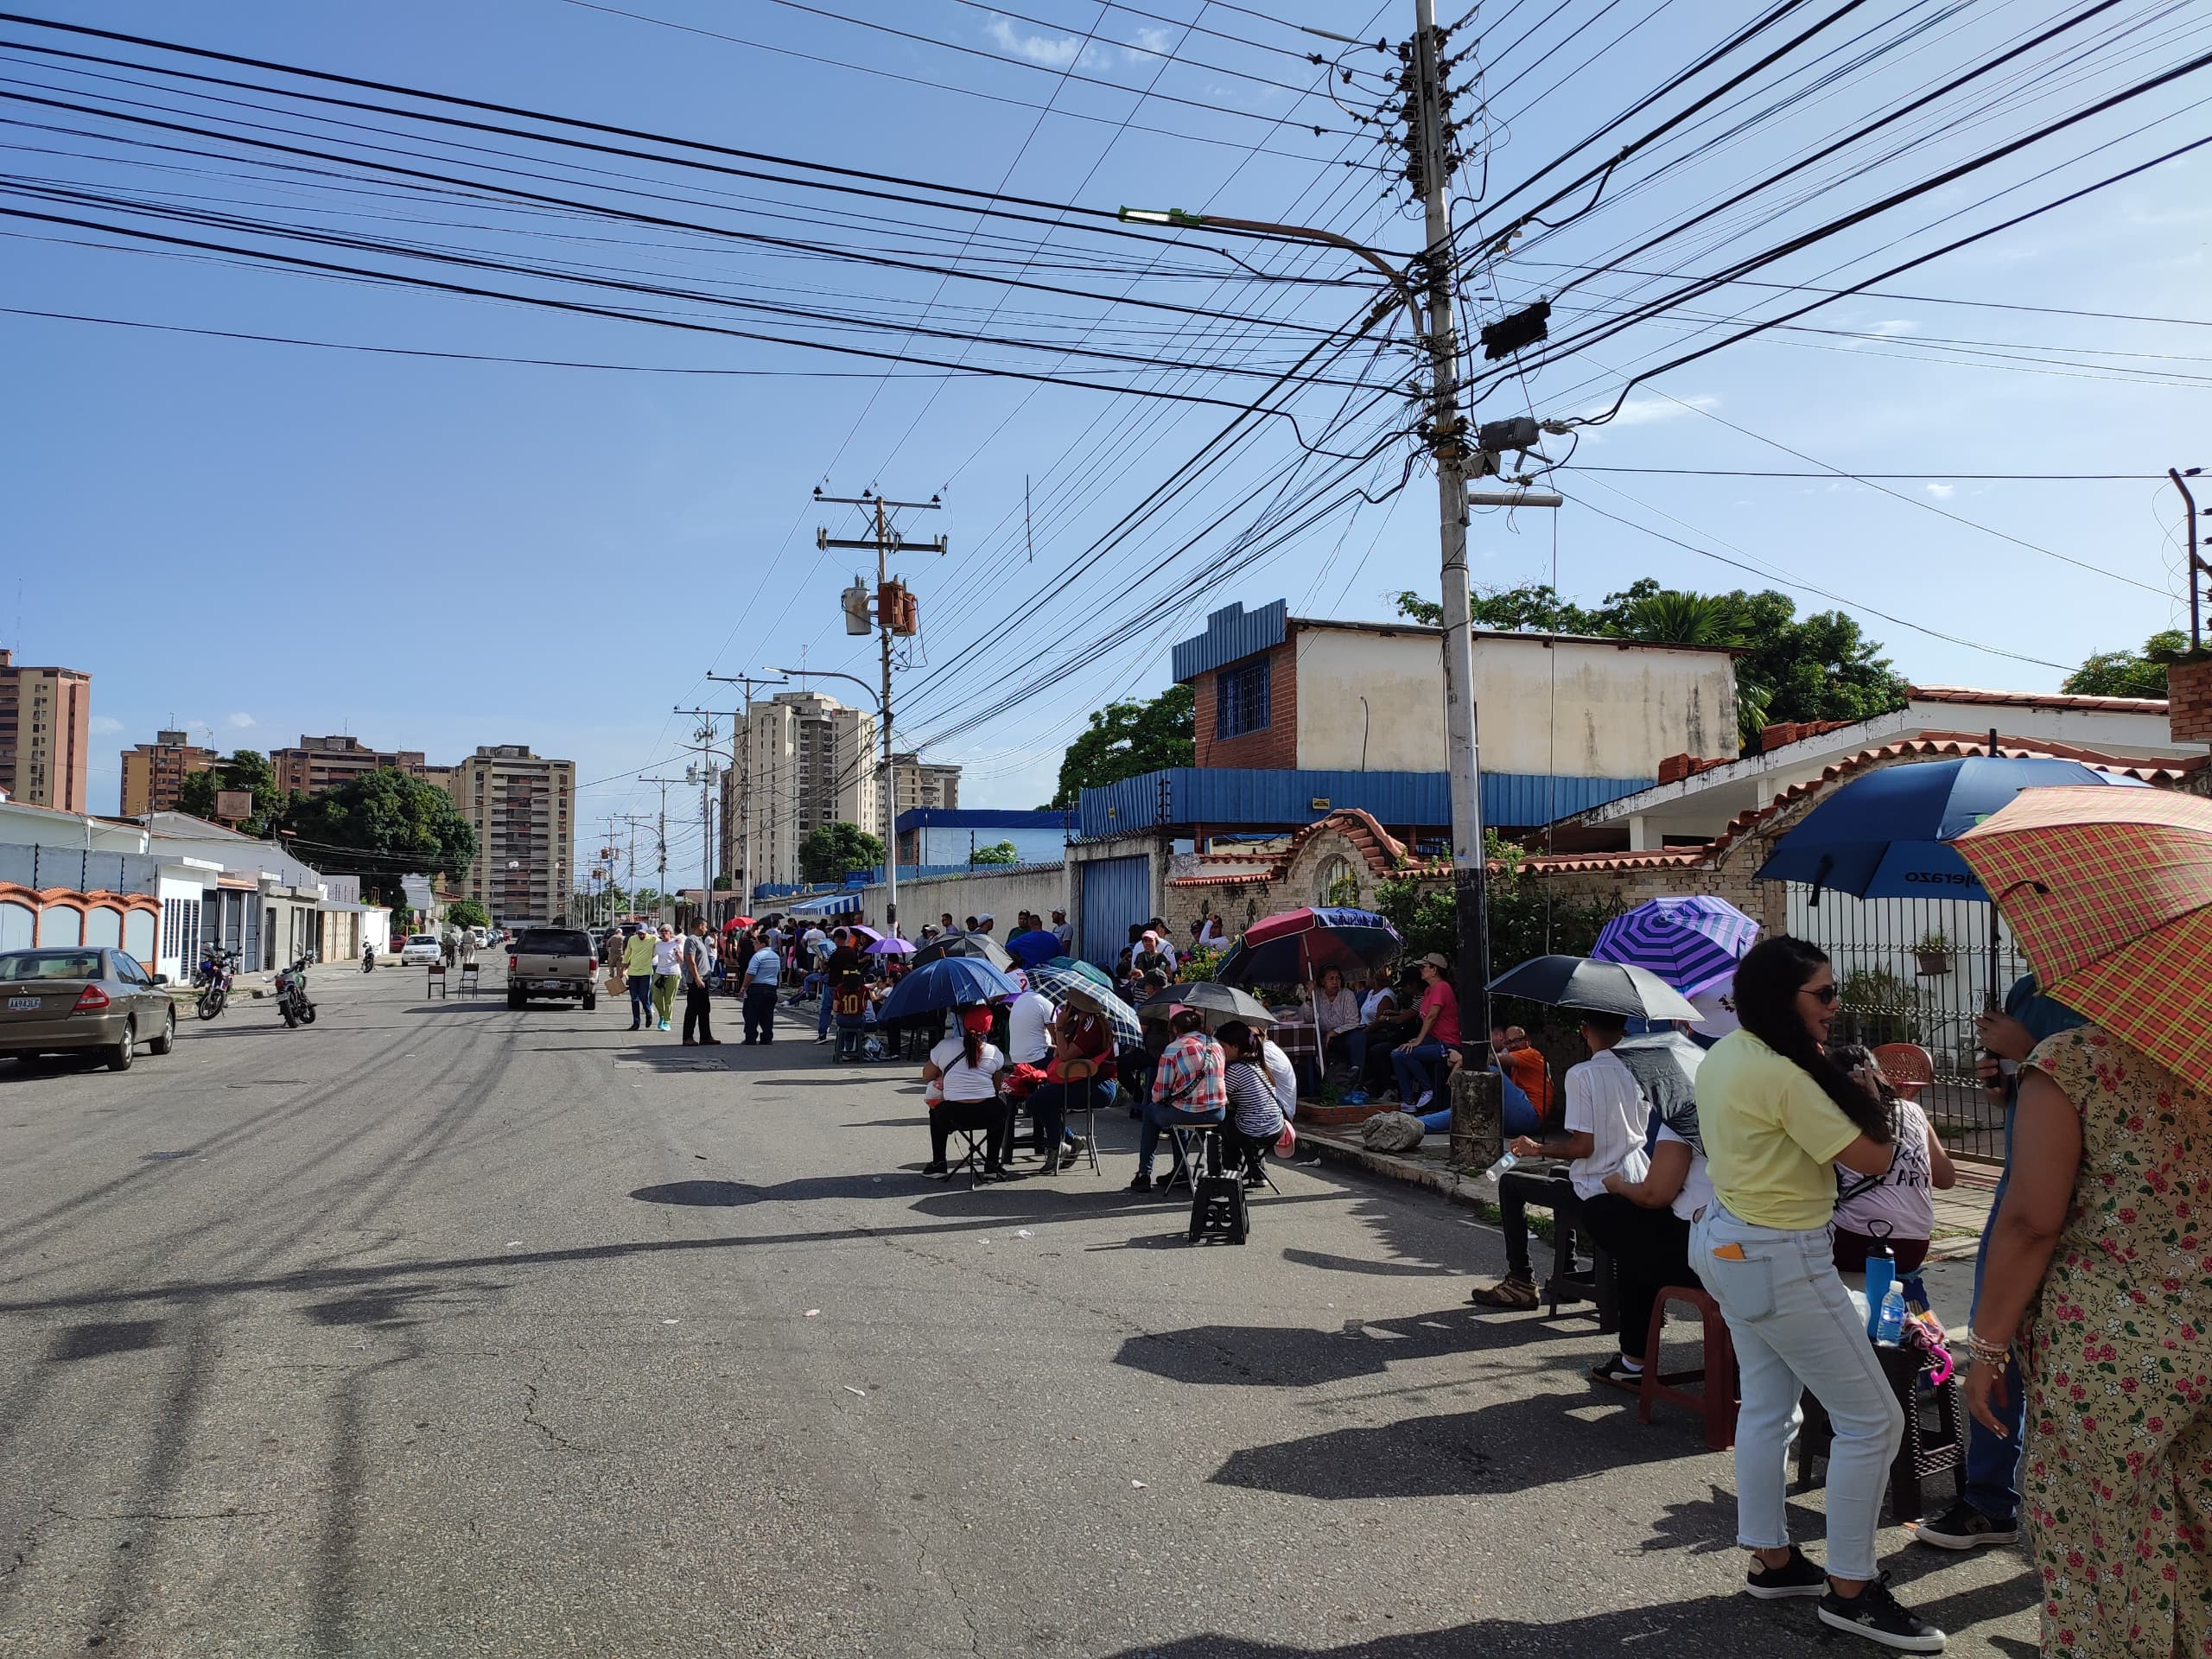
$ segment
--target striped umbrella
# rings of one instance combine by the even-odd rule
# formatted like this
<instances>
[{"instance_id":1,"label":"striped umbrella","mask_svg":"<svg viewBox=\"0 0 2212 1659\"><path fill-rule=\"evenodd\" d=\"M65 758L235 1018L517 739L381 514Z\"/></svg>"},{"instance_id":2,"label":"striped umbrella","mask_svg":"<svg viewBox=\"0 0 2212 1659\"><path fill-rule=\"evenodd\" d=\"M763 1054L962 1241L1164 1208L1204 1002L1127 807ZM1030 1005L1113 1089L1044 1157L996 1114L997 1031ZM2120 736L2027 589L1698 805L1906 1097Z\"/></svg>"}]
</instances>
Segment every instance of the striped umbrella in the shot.
<instances>
[{"instance_id":1,"label":"striped umbrella","mask_svg":"<svg viewBox=\"0 0 2212 1659\"><path fill-rule=\"evenodd\" d=\"M2206 1093L2212 1094L2212 802L2164 790L2055 787L2031 790L1952 843L1999 904L2046 995L2085 1014Z\"/></svg>"},{"instance_id":2,"label":"striped umbrella","mask_svg":"<svg viewBox=\"0 0 2212 1659\"><path fill-rule=\"evenodd\" d=\"M1637 906L1605 925L1591 952L1592 958L1645 969L1689 998L1729 984L1739 961L1757 940L1759 924L1725 899L1701 895L1655 899Z\"/></svg>"},{"instance_id":3,"label":"striped umbrella","mask_svg":"<svg viewBox=\"0 0 2212 1659\"><path fill-rule=\"evenodd\" d=\"M1090 963L1060 956L1023 969L1030 984L1055 1001L1065 1001L1071 988L1081 987L1094 994L1117 995L1109 976Z\"/></svg>"},{"instance_id":4,"label":"striped umbrella","mask_svg":"<svg viewBox=\"0 0 2212 1659\"><path fill-rule=\"evenodd\" d=\"M1061 1000L1068 1005L1100 1015L1106 1020L1117 1046L1143 1047L1146 1037L1135 1011L1119 996L1099 988L1094 982L1078 977L1070 981Z\"/></svg>"}]
</instances>

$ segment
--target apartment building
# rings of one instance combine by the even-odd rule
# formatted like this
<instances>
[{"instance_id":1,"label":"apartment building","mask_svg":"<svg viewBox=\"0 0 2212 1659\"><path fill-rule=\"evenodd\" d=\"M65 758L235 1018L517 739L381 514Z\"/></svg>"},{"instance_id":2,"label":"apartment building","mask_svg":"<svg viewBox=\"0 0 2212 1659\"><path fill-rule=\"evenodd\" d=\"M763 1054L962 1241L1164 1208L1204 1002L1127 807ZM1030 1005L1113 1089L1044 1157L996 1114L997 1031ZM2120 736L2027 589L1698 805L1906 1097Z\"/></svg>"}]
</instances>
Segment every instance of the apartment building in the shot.
<instances>
[{"instance_id":1,"label":"apartment building","mask_svg":"<svg viewBox=\"0 0 2212 1659\"><path fill-rule=\"evenodd\" d=\"M742 890L761 884L798 881L798 847L810 832L825 823L848 821L881 836L884 831L874 714L845 707L826 694L807 690L779 692L772 699L752 704L739 755L745 789L728 792L731 817L738 826L734 868Z\"/></svg>"},{"instance_id":2,"label":"apartment building","mask_svg":"<svg viewBox=\"0 0 2212 1659\"><path fill-rule=\"evenodd\" d=\"M188 773L212 768L220 758L216 749L194 745L185 730L160 730L154 743L140 742L121 754L120 817L137 819L152 812L180 810L181 784Z\"/></svg>"},{"instance_id":3,"label":"apartment building","mask_svg":"<svg viewBox=\"0 0 2212 1659\"><path fill-rule=\"evenodd\" d=\"M86 811L89 761L90 675L57 666L15 665L10 651L0 648L0 788L14 801L79 813Z\"/></svg>"},{"instance_id":4,"label":"apartment building","mask_svg":"<svg viewBox=\"0 0 2212 1659\"><path fill-rule=\"evenodd\" d=\"M423 752L375 750L351 735L302 736L297 746L273 750L269 756L280 791L316 795L372 771L389 767L416 777L423 777L428 770Z\"/></svg>"},{"instance_id":5,"label":"apartment building","mask_svg":"<svg viewBox=\"0 0 2212 1659\"><path fill-rule=\"evenodd\" d=\"M899 814L919 808L957 810L961 768L956 765L922 762L917 753L893 753L897 809Z\"/></svg>"},{"instance_id":6,"label":"apartment building","mask_svg":"<svg viewBox=\"0 0 2212 1659\"><path fill-rule=\"evenodd\" d=\"M568 912L574 867L574 763L537 757L524 745L483 745L449 769L438 769L448 793L477 834L478 855L461 883L462 894L480 903L499 925L549 922Z\"/></svg>"}]
</instances>

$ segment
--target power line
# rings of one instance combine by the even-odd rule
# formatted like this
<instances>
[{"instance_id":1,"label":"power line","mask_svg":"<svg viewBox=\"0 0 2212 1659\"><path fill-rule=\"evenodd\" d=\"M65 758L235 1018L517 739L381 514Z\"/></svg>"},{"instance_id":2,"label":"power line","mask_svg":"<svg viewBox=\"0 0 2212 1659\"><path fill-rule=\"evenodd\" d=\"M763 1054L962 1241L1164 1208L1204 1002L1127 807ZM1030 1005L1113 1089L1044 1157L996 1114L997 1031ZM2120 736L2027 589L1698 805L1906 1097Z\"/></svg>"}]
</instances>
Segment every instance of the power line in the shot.
<instances>
[{"instance_id":1,"label":"power line","mask_svg":"<svg viewBox=\"0 0 2212 1659\"><path fill-rule=\"evenodd\" d=\"M1997 474L1949 472L1895 473L1874 472L1844 473L1838 469L1814 472L1737 469L1597 466L1574 462L1570 470L1576 472L1634 474L1730 477L1764 477L1799 480L1905 480L2071 482L2089 481L2163 481L2164 474Z\"/></svg>"}]
</instances>

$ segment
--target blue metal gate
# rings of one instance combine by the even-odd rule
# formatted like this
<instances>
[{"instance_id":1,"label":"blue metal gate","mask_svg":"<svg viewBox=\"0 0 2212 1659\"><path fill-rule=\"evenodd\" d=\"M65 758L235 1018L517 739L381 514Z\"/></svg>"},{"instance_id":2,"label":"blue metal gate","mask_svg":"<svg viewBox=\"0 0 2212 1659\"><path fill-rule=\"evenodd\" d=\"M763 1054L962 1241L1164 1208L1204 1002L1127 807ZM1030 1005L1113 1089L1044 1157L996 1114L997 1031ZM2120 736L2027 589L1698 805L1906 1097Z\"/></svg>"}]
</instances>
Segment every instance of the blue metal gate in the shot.
<instances>
[{"instance_id":1,"label":"blue metal gate","mask_svg":"<svg viewBox=\"0 0 2212 1659\"><path fill-rule=\"evenodd\" d=\"M1078 862L1081 883L1079 953L1086 959L1109 970L1115 966L1131 924L1147 921L1151 916L1150 857L1141 855Z\"/></svg>"}]
</instances>

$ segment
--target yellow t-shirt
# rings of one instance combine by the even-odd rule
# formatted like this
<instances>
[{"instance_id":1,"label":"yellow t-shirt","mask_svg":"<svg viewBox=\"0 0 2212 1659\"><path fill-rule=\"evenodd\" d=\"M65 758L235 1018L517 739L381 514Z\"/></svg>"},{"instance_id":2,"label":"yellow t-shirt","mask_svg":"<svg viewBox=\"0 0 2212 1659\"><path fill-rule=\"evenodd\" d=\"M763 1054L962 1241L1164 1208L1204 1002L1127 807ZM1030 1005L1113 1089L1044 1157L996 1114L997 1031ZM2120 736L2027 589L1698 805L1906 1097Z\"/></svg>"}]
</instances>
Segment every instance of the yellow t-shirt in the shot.
<instances>
[{"instance_id":1,"label":"yellow t-shirt","mask_svg":"<svg viewBox=\"0 0 2212 1659\"><path fill-rule=\"evenodd\" d=\"M1746 1030L1728 1033L1703 1058L1695 1083L1698 1123L1714 1192L1732 1213L1747 1224L1779 1230L1809 1230L1827 1226L1832 1219L1837 1187L1832 1163L1861 1132L1803 1070Z\"/></svg>"},{"instance_id":2,"label":"yellow t-shirt","mask_svg":"<svg viewBox=\"0 0 2212 1659\"><path fill-rule=\"evenodd\" d=\"M655 939L651 934L641 932L632 937L625 946L624 963L626 976L651 976L653 967Z\"/></svg>"}]
</instances>

